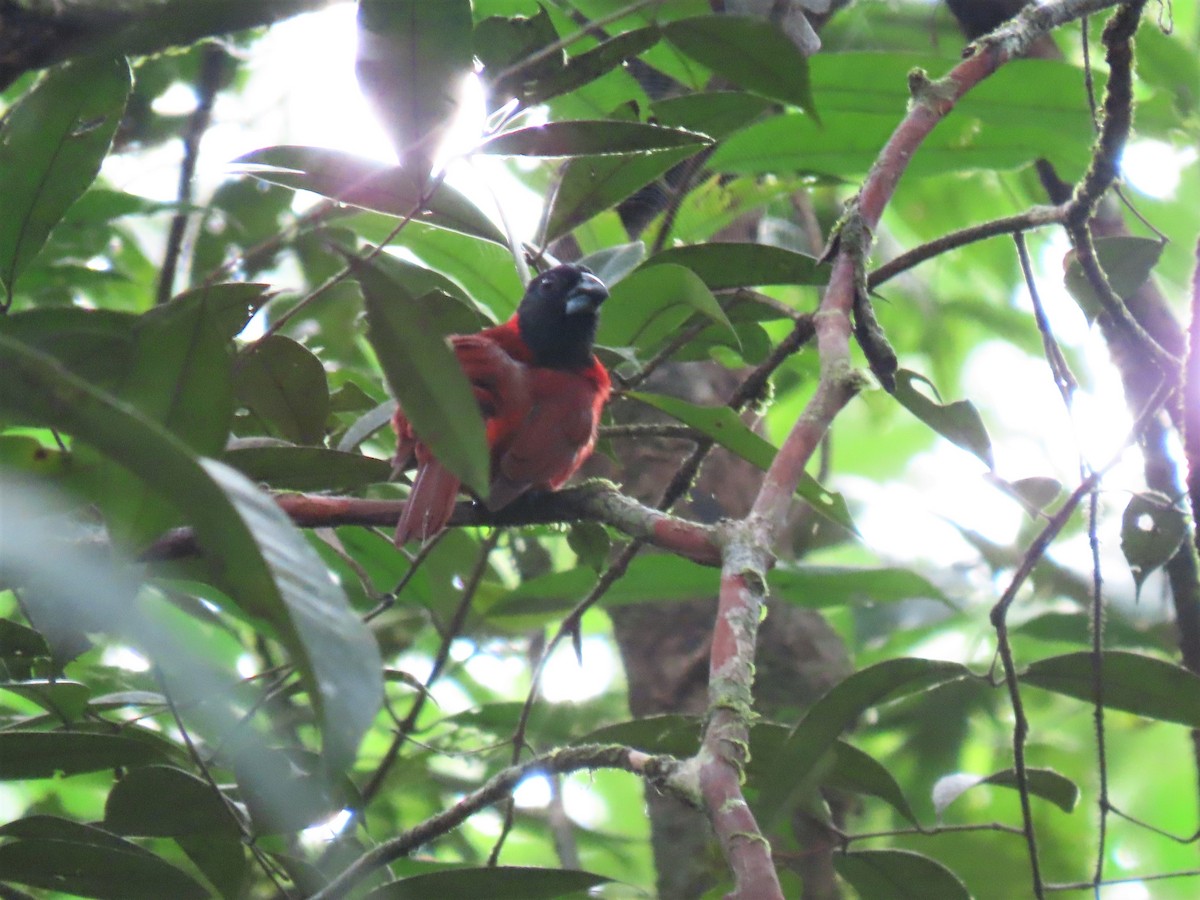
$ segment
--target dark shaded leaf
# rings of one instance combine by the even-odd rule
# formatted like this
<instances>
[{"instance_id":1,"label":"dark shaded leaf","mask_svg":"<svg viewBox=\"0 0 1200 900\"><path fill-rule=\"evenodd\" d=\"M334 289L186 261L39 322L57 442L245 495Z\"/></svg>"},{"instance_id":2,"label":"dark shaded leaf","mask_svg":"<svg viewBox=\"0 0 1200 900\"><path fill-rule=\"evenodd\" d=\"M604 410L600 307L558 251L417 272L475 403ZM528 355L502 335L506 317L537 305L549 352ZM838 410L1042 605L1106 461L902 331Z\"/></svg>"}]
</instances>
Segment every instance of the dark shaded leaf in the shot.
<instances>
[{"instance_id":1,"label":"dark shaded leaf","mask_svg":"<svg viewBox=\"0 0 1200 900\"><path fill-rule=\"evenodd\" d=\"M607 877L577 870L501 866L497 867L467 868L419 874L383 885L365 896L370 900L443 900L448 897L486 897L490 900L548 900L580 893L613 880Z\"/></svg>"},{"instance_id":2,"label":"dark shaded leaf","mask_svg":"<svg viewBox=\"0 0 1200 900\"><path fill-rule=\"evenodd\" d=\"M520 88L526 104L536 104L577 89L599 78L631 58L636 57L659 41L660 33L657 27L651 26L620 33L588 50L568 58L561 68L546 67L545 73L523 83ZM516 71L515 76L520 79L521 73ZM516 79L506 79L506 83L511 83ZM551 56L550 61L555 63L559 62Z\"/></svg>"},{"instance_id":3,"label":"dark shaded leaf","mask_svg":"<svg viewBox=\"0 0 1200 900\"><path fill-rule=\"evenodd\" d=\"M441 0L437 4L419 0L361 0L358 6L358 46L356 70L361 87L385 125L400 158L407 164L422 187L433 167L436 151L458 108L465 77L472 71L472 24L470 0Z\"/></svg>"},{"instance_id":4,"label":"dark shaded leaf","mask_svg":"<svg viewBox=\"0 0 1200 900\"><path fill-rule=\"evenodd\" d=\"M662 251L647 261L646 266L670 263L684 266L696 273L711 290L715 291L741 287L794 284L799 285L824 285L828 280L830 268L813 257L793 251L764 244L719 242L671 248Z\"/></svg>"},{"instance_id":5,"label":"dark shaded leaf","mask_svg":"<svg viewBox=\"0 0 1200 900\"><path fill-rule=\"evenodd\" d=\"M387 461L352 453L320 448L283 446L279 447L250 447L228 450L222 460L241 472L253 481L265 483L278 490L313 492L318 491L353 491L374 483L387 481L391 473L391 464Z\"/></svg>"},{"instance_id":6,"label":"dark shaded leaf","mask_svg":"<svg viewBox=\"0 0 1200 900\"><path fill-rule=\"evenodd\" d=\"M905 850L865 850L833 855L836 872L853 887L861 898L886 898L890 900L971 900L971 895L958 877L940 863L926 856Z\"/></svg>"},{"instance_id":7,"label":"dark shaded leaf","mask_svg":"<svg viewBox=\"0 0 1200 900\"><path fill-rule=\"evenodd\" d=\"M225 900L237 900L244 896L244 887L250 869L245 847L240 836L210 833L177 836L176 842L202 874L215 886Z\"/></svg>"},{"instance_id":8,"label":"dark shaded leaf","mask_svg":"<svg viewBox=\"0 0 1200 900\"><path fill-rule=\"evenodd\" d=\"M778 450L754 432L728 407L707 407L691 404L670 397L629 391L628 396L648 404L707 435L723 447L764 470L769 468ZM810 476L804 473L795 493L808 502L815 511L839 525L852 531L857 531L843 497L824 488Z\"/></svg>"},{"instance_id":9,"label":"dark shaded leaf","mask_svg":"<svg viewBox=\"0 0 1200 900\"><path fill-rule=\"evenodd\" d=\"M548 242L561 237L599 213L612 207L697 152L697 146L687 146L671 150L606 157L583 157L570 160L564 164L550 204L544 238Z\"/></svg>"},{"instance_id":10,"label":"dark shaded leaf","mask_svg":"<svg viewBox=\"0 0 1200 900\"><path fill-rule=\"evenodd\" d=\"M0 333L53 357L72 372L90 383L108 388L124 379L132 362L138 317L126 313L68 307L32 309L0 317Z\"/></svg>"},{"instance_id":11,"label":"dark shaded leaf","mask_svg":"<svg viewBox=\"0 0 1200 900\"><path fill-rule=\"evenodd\" d=\"M97 838L95 833L106 834L99 829L89 828L87 832L67 839L47 837L26 837L0 844L0 869L7 881L103 900L156 900L165 896L187 900L207 900L209 892L185 872L130 842L111 836L111 840Z\"/></svg>"},{"instance_id":12,"label":"dark shaded leaf","mask_svg":"<svg viewBox=\"0 0 1200 900\"><path fill-rule=\"evenodd\" d=\"M895 373L896 383L894 394L897 401L915 416L949 441L972 453L985 463L989 469L995 468L990 438L977 409L970 401L963 400L945 404L930 399L914 387L916 380L929 384L928 379L907 369L900 369Z\"/></svg>"},{"instance_id":13,"label":"dark shaded leaf","mask_svg":"<svg viewBox=\"0 0 1200 900\"><path fill-rule=\"evenodd\" d=\"M483 420L469 383L453 352L444 341L429 338L439 332L415 297L401 289L370 262L354 259L349 263L362 288L367 310L368 337L378 356L392 390L414 428L436 457L476 493L486 497L490 480L490 461Z\"/></svg>"},{"instance_id":14,"label":"dark shaded leaf","mask_svg":"<svg viewBox=\"0 0 1200 900\"><path fill-rule=\"evenodd\" d=\"M329 392L325 370L318 358L304 346L282 335L271 335L248 346L239 354L234 371L234 385L238 401L285 438L296 443L318 444L322 442L329 413Z\"/></svg>"},{"instance_id":15,"label":"dark shaded leaf","mask_svg":"<svg viewBox=\"0 0 1200 900\"><path fill-rule=\"evenodd\" d=\"M1138 594L1148 576L1171 560L1188 534L1186 515L1166 496L1156 492L1133 494L1122 515L1121 547L1134 579Z\"/></svg>"},{"instance_id":16,"label":"dark shaded leaf","mask_svg":"<svg viewBox=\"0 0 1200 900\"><path fill-rule=\"evenodd\" d=\"M200 833L225 832L236 836L240 834L238 823L233 817L232 809L207 782L181 769L168 766L152 765L134 769L117 782L109 793L105 806L104 825L113 832L126 835L170 837Z\"/></svg>"},{"instance_id":17,"label":"dark shaded leaf","mask_svg":"<svg viewBox=\"0 0 1200 900\"><path fill-rule=\"evenodd\" d=\"M161 755L152 745L125 736L82 732L38 732L13 730L0 732L0 780L17 780L54 777L58 773L69 775L115 768L136 766L161 761Z\"/></svg>"},{"instance_id":18,"label":"dark shaded leaf","mask_svg":"<svg viewBox=\"0 0 1200 900\"><path fill-rule=\"evenodd\" d=\"M1008 769L986 777L961 773L945 776L937 781L933 789L932 798L936 814L940 818L946 809L966 791L978 785L995 785L1014 789L1018 787L1015 770ZM1072 812L1078 803L1079 789L1074 782L1051 769L1031 768L1026 770L1027 787L1030 794L1050 801L1066 812Z\"/></svg>"},{"instance_id":19,"label":"dark shaded leaf","mask_svg":"<svg viewBox=\"0 0 1200 900\"><path fill-rule=\"evenodd\" d=\"M684 147L698 149L712 142L707 136L693 132L634 122L602 120L588 121L551 122L541 125L524 127L496 135L481 144L476 152L489 155L556 158L567 157L621 155L661 151Z\"/></svg>"},{"instance_id":20,"label":"dark shaded leaf","mask_svg":"<svg viewBox=\"0 0 1200 900\"><path fill-rule=\"evenodd\" d=\"M781 748L778 760L755 784L759 797L756 811L761 825L767 828L796 802L816 787L819 765L843 731L868 709L881 703L971 676L966 667L956 663L914 658L898 658L885 661L854 673L838 684L812 705Z\"/></svg>"},{"instance_id":21,"label":"dark shaded leaf","mask_svg":"<svg viewBox=\"0 0 1200 900\"><path fill-rule=\"evenodd\" d=\"M1102 652L1104 705L1148 718L1179 723L1194 728L1200 727L1200 677L1177 665L1152 657L1119 650ZM1077 652L1035 661L1020 677L1021 682L1088 702L1093 701L1093 675L1091 652Z\"/></svg>"},{"instance_id":22,"label":"dark shaded leaf","mask_svg":"<svg viewBox=\"0 0 1200 900\"><path fill-rule=\"evenodd\" d=\"M234 161L255 177L290 188L315 192L331 199L394 216L406 217L415 212L414 220L504 245L508 243L505 235L461 193L441 182L428 197L403 167L387 165L326 148L298 146L277 146L253 151Z\"/></svg>"},{"instance_id":23,"label":"dark shaded leaf","mask_svg":"<svg viewBox=\"0 0 1200 900\"><path fill-rule=\"evenodd\" d=\"M710 15L679 20L663 25L663 36L688 56L745 89L798 106L815 117L815 110L809 78L808 60L795 44L767 19L758 17L723 15Z\"/></svg>"},{"instance_id":24,"label":"dark shaded leaf","mask_svg":"<svg viewBox=\"0 0 1200 900\"><path fill-rule=\"evenodd\" d=\"M94 58L70 62L50 72L6 114L0 126L0 285L11 297L15 280L43 246L52 228L93 181L107 153L124 108L130 87L130 70L124 58Z\"/></svg>"},{"instance_id":25,"label":"dark shaded leaf","mask_svg":"<svg viewBox=\"0 0 1200 900\"><path fill-rule=\"evenodd\" d=\"M915 826L920 827L916 815L895 778L883 765L869 755L850 744L840 740L834 744L834 761L825 777L824 784L830 787L876 797L888 803L907 820Z\"/></svg>"}]
</instances>

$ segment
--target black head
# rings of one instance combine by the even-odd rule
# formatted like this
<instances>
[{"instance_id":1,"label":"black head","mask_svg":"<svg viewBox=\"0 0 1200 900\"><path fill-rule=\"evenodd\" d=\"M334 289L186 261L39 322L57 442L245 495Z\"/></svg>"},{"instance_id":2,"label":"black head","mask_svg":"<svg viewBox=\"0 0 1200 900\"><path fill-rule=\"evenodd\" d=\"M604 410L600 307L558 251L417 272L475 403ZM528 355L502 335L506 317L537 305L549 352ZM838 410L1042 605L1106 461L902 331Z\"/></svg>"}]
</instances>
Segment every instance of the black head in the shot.
<instances>
[{"instance_id":1,"label":"black head","mask_svg":"<svg viewBox=\"0 0 1200 900\"><path fill-rule=\"evenodd\" d=\"M573 369L585 367L591 363L593 344L598 322L598 309L609 295L603 283L584 266L565 264L554 267L531 281L517 310L518 327L522 338L532 351L536 365L552 368Z\"/></svg>"}]
</instances>

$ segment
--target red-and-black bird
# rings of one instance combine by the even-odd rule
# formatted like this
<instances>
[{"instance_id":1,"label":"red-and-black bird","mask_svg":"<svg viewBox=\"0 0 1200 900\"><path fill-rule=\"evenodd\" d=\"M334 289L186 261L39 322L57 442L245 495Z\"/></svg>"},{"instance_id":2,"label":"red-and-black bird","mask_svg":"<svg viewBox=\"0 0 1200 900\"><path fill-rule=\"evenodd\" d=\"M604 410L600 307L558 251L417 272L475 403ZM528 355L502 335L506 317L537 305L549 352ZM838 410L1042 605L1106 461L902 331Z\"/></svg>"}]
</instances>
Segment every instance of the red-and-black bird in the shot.
<instances>
[{"instance_id":1,"label":"red-and-black bird","mask_svg":"<svg viewBox=\"0 0 1200 900\"><path fill-rule=\"evenodd\" d=\"M488 445L491 449L491 482L487 505L498 510L529 489L559 489L593 451L601 411L611 391L608 372L592 353L600 306L609 295L603 283L585 267L568 263L552 268L530 282L515 314L506 323L469 335L451 335L451 345L473 389L485 421ZM401 408L392 419L398 440L395 461L398 472L415 460L417 468L409 498L398 523L395 540L398 547L413 539L427 540L446 528L461 484L416 436Z\"/></svg>"}]
</instances>

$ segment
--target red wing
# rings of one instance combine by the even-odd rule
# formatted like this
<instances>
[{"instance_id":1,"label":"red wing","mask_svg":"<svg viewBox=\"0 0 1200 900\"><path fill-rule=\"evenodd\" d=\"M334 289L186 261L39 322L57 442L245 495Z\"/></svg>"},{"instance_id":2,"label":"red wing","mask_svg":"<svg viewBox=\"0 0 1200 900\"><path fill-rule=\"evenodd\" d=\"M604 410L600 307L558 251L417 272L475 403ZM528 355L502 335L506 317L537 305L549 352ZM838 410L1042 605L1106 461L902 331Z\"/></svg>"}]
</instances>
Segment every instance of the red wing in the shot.
<instances>
[{"instance_id":1,"label":"red wing","mask_svg":"<svg viewBox=\"0 0 1200 900\"><path fill-rule=\"evenodd\" d=\"M598 417L595 387L577 374L535 370L531 405L528 413L513 432L512 437L497 460L489 502L492 509L503 507L529 488L557 488L569 478L589 454L594 441Z\"/></svg>"}]
</instances>

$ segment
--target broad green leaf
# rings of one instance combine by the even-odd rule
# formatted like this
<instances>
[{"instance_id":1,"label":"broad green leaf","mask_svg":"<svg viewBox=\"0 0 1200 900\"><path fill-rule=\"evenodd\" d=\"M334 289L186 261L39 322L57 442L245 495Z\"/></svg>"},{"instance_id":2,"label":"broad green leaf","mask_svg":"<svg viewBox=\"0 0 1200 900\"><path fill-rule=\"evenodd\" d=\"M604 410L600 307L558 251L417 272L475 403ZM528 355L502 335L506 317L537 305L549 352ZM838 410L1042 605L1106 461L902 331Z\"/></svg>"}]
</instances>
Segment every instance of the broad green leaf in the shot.
<instances>
[{"instance_id":1,"label":"broad green leaf","mask_svg":"<svg viewBox=\"0 0 1200 900\"><path fill-rule=\"evenodd\" d=\"M250 863L241 836L224 833L208 833L176 836L175 841L197 868L217 889L224 900L238 900L245 896L245 882L250 870Z\"/></svg>"},{"instance_id":2,"label":"broad green leaf","mask_svg":"<svg viewBox=\"0 0 1200 900\"><path fill-rule=\"evenodd\" d=\"M668 263L644 266L612 288L610 300L601 319L597 337L598 344L613 347L632 347L648 350L675 335L679 327L694 314L698 313L721 326L732 336L732 325L719 303L705 284L696 274L683 266Z\"/></svg>"},{"instance_id":3,"label":"broad green leaf","mask_svg":"<svg viewBox=\"0 0 1200 900\"><path fill-rule=\"evenodd\" d=\"M44 638L35 630L19 623L6 619L0 618L0 658L30 658L49 655L49 648Z\"/></svg>"},{"instance_id":4,"label":"broad green leaf","mask_svg":"<svg viewBox=\"0 0 1200 900\"><path fill-rule=\"evenodd\" d=\"M1017 634L1027 635L1039 640L1090 645L1092 637L1090 617L1085 613L1046 613L1028 620L1013 630ZM1136 647L1155 650L1167 651L1163 637L1148 628L1139 628L1131 625L1125 620L1110 613L1106 617L1104 628L1105 644L1111 647Z\"/></svg>"},{"instance_id":5,"label":"broad green leaf","mask_svg":"<svg viewBox=\"0 0 1200 900\"><path fill-rule=\"evenodd\" d=\"M352 453L313 447L265 446L261 447L243 447L226 451L222 460L254 481L267 484L277 490L312 492L321 491L353 491L374 483L388 481L392 468L388 461Z\"/></svg>"},{"instance_id":6,"label":"broad green leaf","mask_svg":"<svg viewBox=\"0 0 1200 900\"><path fill-rule=\"evenodd\" d=\"M649 753L673 755L682 759L694 755L699 748L702 728L698 717L676 714L663 714L643 717L604 726L588 733L573 743L580 744L622 744Z\"/></svg>"},{"instance_id":7,"label":"broad green leaf","mask_svg":"<svg viewBox=\"0 0 1200 900\"><path fill-rule=\"evenodd\" d=\"M887 898L896 900L971 900L971 896L964 884L955 874L934 859L911 851L885 849L881 850L862 850L833 855L833 862L838 875L849 883L861 898Z\"/></svg>"},{"instance_id":8,"label":"broad green leaf","mask_svg":"<svg viewBox=\"0 0 1200 900\"><path fill-rule=\"evenodd\" d=\"M472 24L470 0L441 0L437 4L421 0L361 0L358 6L358 44L356 70L361 87L382 120L402 161L408 166L422 186L434 166L435 154L460 105L465 77L472 72Z\"/></svg>"},{"instance_id":9,"label":"broad green leaf","mask_svg":"<svg viewBox=\"0 0 1200 900\"><path fill-rule=\"evenodd\" d=\"M247 346L238 356L234 369L234 387L239 402L250 410L252 414L290 441L303 444L321 444L329 411L329 392L325 370L319 359L309 350L292 339L279 335L271 335Z\"/></svg>"},{"instance_id":10,"label":"broad green leaf","mask_svg":"<svg viewBox=\"0 0 1200 900\"><path fill-rule=\"evenodd\" d=\"M1121 547L1134 579L1135 589L1139 593L1147 577L1170 560L1187 537L1188 531L1186 516L1167 496L1156 492L1144 492L1132 496L1122 515Z\"/></svg>"},{"instance_id":11,"label":"broad green leaf","mask_svg":"<svg viewBox=\"0 0 1200 900\"><path fill-rule=\"evenodd\" d=\"M1018 785L1015 770L1009 769L985 777L963 773L958 773L940 778L933 787L932 796L935 811L939 819L950 805L969 789L979 785L993 785L1016 789ZM1074 782L1051 769L1033 768L1026 770L1027 788L1030 794L1051 801L1065 812L1072 812L1078 803L1079 789Z\"/></svg>"},{"instance_id":12,"label":"broad green leaf","mask_svg":"<svg viewBox=\"0 0 1200 900\"><path fill-rule=\"evenodd\" d=\"M25 435L6 434L0 436L0 468L15 472L19 471L43 477L53 477L67 474L72 464L72 456L70 452L48 448L37 438Z\"/></svg>"},{"instance_id":13,"label":"broad green leaf","mask_svg":"<svg viewBox=\"0 0 1200 900\"><path fill-rule=\"evenodd\" d=\"M560 68L539 68L539 74L530 79L522 79L521 89L526 105L537 104L587 85L653 46L660 38L658 27L648 27L620 33L583 52L568 58ZM520 80L522 73L518 71L512 74Z\"/></svg>"},{"instance_id":14,"label":"broad green leaf","mask_svg":"<svg viewBox=\"0 0 1200 900\"><path fill-rule=\"evenodd\" d=\"M628 396L648 404L706 435L723 447L765 471L769 468L777 451L770 443L755 433L728 407L708 407L695 405L671 397L629 391ZM843 497L824 488L811 476L804 474L796 490L797 495L808 502L815 511L837 524L852 531L857 531Z\"/></svg>"},{"instance_id":15,"label":"broad green leaf","mask_svg":"<svg viewBox=\"0 0 1200 900\"><path fill-rule=\"evenodd\" d=\"M915 826L920 827L916 815L899 784L888 769L868 754L844 741L838 740L834 746L834 760L824 779L824 784L833 788L876 797L888 803L907 820Z\"/></svg>"},{"instance_id":16,"label":"broad green leaf","mask_svg":"<svg viewBox=\"0 0 1200 900\"><path fill-rule=\"evenodd\" d=\"M294 189L311 191L337 201L399 217L414 216L414 220L507 246L507 238L466 196L442 182L428 195L414 183L412 174L400 166L390 166L328 148L297 146L277 146L253 151L235 160L244 170L262 180Z\"/></svg>"},{"instance_id":17,"label":"broad green leaf","mask_svg":"<svg viewBox=\"0 0 1200 900\"><path fill-rule=\"evenodd\" d=\"M587 267L610 288L634 271L641 263L645 257L645 245L641 240L604 248L587 255L578 260L579 264Z\"/></svg>"},{"instance_id":18,"label":"broad green leaf","mask_svg":"<svg viewBox=\"0 0 1200 900\"><path fill-rule=\"evenodd\" d=\"M1131 298L1148 278L1162 255L1164 244L1156 239L1123 235L1094 238L1096 257L1116 294L1123 299ZM1084 273L1075 253L1071 251L1068 255L1064 279L1067 290L1077 302L1089 321L1094 321L1103 310L1101 302Z\"/></svg>"},{"instance_id":19,"label":"broad green leaf","mask_svg":"<svg viewBox=\"0 0 1200 900\"><path fill-rule=\"evenodd\" d=\"M810 708L785 742L774 765L754 784L759 796L756 812L763 827L768 828L797 801L815 788L818 765L834 745L839 736L867 710L881 703L971 676L971 672L962 664L915 658L898 658L885 661L854 673L834 687Z\"/></svg>"},{"instance_id":20,"label":"broad green leaf","mask_svg":"<svg viewBox=\"0 0 1200 900\"><path fill-rule=\"evenodd\" d=\"M273 501L236 472L212 460L197 460L179 439L126 404L121 403L70 374L49 357L0 335L0 413L13 412L72 434L122 465L161 495L170 498L191 525L197 541L230 594L247 614L272 622L300 672L320 717L327 753L334 768L349 760L381 703L382 687L377 647L316 554Z\"/></svg>"},{"instance_id":21,"label":"broad green leaf","mask_svg":"<svg viewBox=\"0 0 1200 900\"><path fill-rule=\"evenodd\" d=\"M488 155L556 158L567 157L621 155L654 152L685 147L698 149L712 142L707 136L693 132L634 122L603 120L589 121L550 122L543 125L529 126L498 134L479 145L476 152Z\"/></svg>"},{"instance_id":22,"label":"broad green leaf","mask_svg":"<svg viewBox=\"0 0 1200 900\"><path fill-rule=\"evenodd\" d=\"M419 874L383 885L366 895L367 900L441 900L448 897L485 897L491 900L548 900L586 892L599 885L612 882L611 878L579 870L501 866L497 867L467 868Z\"/></svg>"},{"instance_id":23,"label":"broad green leaf","mask_svg":"<svg viewBox=\"0 0 1200 900\"><path fill-rule=\"evenodd\" d=\"M1200 727L1200 677L1177 665L1152 657L1125 651L1111 650L1102 652L1104 705L1148 718L1179 723L1192 728ZM1035 661L1018 678L1023 683L1088 702L1093 702L1093 676L1092 653L1082 651Z\"/></svg>"},{"instance_id":24,"label":"broad green leaf","mask_svg":"<svg viewBox=\"0 0 1200 900\"><path fill-rule=\"evenodd\" d=\"M53 777L58 773L69 775L123 767L128 768L161 761L161 755L156 748L145 742L121 735L63 731L42 732L10 730L0 732L0 780L10 781Z\"/></svg>"},{"instance_id":25,"label":"broad green leaf","mask_svg":"<svg viewBox=\"0 0 1200 900\"><path fill-rule=\"evenodd\" d=\"M138 317L126 313L67 307L63 308L37 308L0 317L0 333L51 356L75 374L94 385L109 387L123 380L132 362L134 350L134 335Z\"/></svg>"},{"instance_id":26,"label":"broad green leaf","mask_svg":"<svg viewBox=\"0 0 1200 900\"><path fill-rule=\"evenodd\" d=\"M673 21L663 26L663 37L692 58L744 89L795 105L816 117L809 77L808 60L793 42L766 18L726 15L709 15Z\"/></svg>"},{"instance_id":27,"label":"broad green leaf","mask_svg":"<svg viewBox=\"0 0 1200 900\"><path fill-rule=\"evenodd\" d=\"M336 449L340 453L351 453L359 447L368 438L389 424L397 407L396 400L390 399L364 413L352 423L339 440Z\"/></svg>"},{"instance_id":28,"label":"broad green leaf","mask_svg":"<svg viewBox=\"0 0 1200 900\"><path fill-rule=\"evenodd\" d=\"M821 96L822 126L804 115L788 114L761 121L731 136L709 161L715 170L753 174L796 172L856 180L868 170L906 111L910 98L906 76L915 66L926 68L936 78L950 68L949 61L904 54L863 53L820 53L808 60L814 95ZM1076 178L1086 166L1094 134L1086 104L1080 106L1075 89L1081 75L1075 66L1059 61L1017 60L974 88L922 143L905 172L915 177L974 169L1008 169L1027 165L1039 156L1050 159L1064 178Z\"/></svg>"},{"instance_id":29,"label":"broad green leaf","mask_svg":"<svg viewBox=\"0 0 1200 900\"><path fill-rule=\"evenodd\" d=\"M705 134L719 140L749 124L773 106L770 101L752 94L735 91L712 91L691 93L655 101L652 106L653 116L663 124Z\"/></svg>"},{"instance_id":30,"label":"broad green leaf","mask_svg":"<svg viewBox=\"0 0 1200 900\"><path fill-rule=\"evenodd\" d=\"M428 319L435 324L439 335L474 332L495 324L488 311L480 307L463 288L439 271L385 252L372 258L371 263L384 276L395 282L407 294L414 297ZM511 266L511 258L506 257L503 264Z\"/></svg>"},{"instance_id":31,"label":"broad green leaf","mask_svg":"<svg viewBox=\"0 0 1200 900\"><path fill-rule=\"evenodd\" d=\"M91 691L87 685L76 681L62 680L30 680L26 681L0 681L0 691L7 691L32 701L65 723L77 720L87 708Z\"/></svg>"},{"instance_id":32,"label":"broad green leaf","mask_svg":"<svg viewBox=\"0 0 1200 900\"><path fill-rule=\"evenodd\" d=\"M0 285L11 298L15 281L42 247L52 229L93 181L108 150L124 109L130 86L130 70L124 58L90 58L69 62L49 73L7 113L0 126Z\"/></svg>"},{"instance_id":33,"label":"broad green leaf","mask_svg":"<svg viewBox=\"0 0 1200 900\"><path fill-rule=\"evenodd\" d=\"M201 833L222 832L240 834L240 828L233 812L234 807L221 798L208 782L181 769L169 766L151 765L133 769L114 785L105 803L104 826L114 832L125 835L168 837Z\"/></svg>"},{"instance_id":34,"label":"broad green leaf","mask_svg":"<svg viewBox=\"0 0 1200 900\"><path fill-rule=\"evenodd\" d=\"M552 197L543 239L548 242L561 237L601 212L612 207L697 152L699 146L693 145L670 150L615 156L574 158L564 164Z\"/></svg>"},{"instance_id":35,"label":"broad green leaf","mask_svg":"<svg viewBox=\"0 0 1200 900\"><path fill-rule=\"evenodd\" d=\"M571 526L567 535L568 546L576 555L580 564L589 568L598 573L604 569L611 549L611 541L604 527L595 522L578 522Z\"/></svg>"},{"instance_id":36,"label":"broad green leaf","mask_svg":"<svg viewBox=\"0 0 1200 900\"><path fill-rule=\"evenodd\" d=\"M166 896L183 900L207 900L208 892L188 874L138 845L98 828L47 816L36 816L0 827L0 837L16 838L0 845L0 869L7 881L105 900L152 900Z\"/></svg>"},{"instance_id":37,"label":"broad green leaf","mask_svg":"<svg viewBox=\"0 0 1200 900\"><path fill-rule=\"evenodd\" d=\"M828 280L829 268L813 257L793 251L764 244L716 242L671 248L662 251L646 262L646 267L668 263L680 265L694 271L712 291L752 286L796 284L801 285L824 285Z\"/></svg>"},{"instance_id":38,"label":"broad green leaf","mask_svg":"<svg viewBox=\"0 0 1200 900\"><path fill-rule=\"evenodd\" d=\"M526 102L540 79L562 75L565 54L561 51L536 59L530 58L560 38L545 8L539 4L535 12L527 15L489 15L476 24L473 37L475 55L483 65L480 76L486 84L489 110L502 106L511 98L519 98Z\"/></svg>"},{"instance_id":39,"label":"broad green leaf","mask_svg":"<svg viewBox=\"0 0 1200 900\"><path fill-rule=\"evenodd\" d=\"M896 373L896 384L894 395L897 401L915 416L949 441L972 453L985 463L989 469L995 468L990 439L979 413L973 404L965 400L944 404L929 398L914 386L915 382L920 381L930 384L927 378L906 369L899 369Z\"/></svg>"},{"instance_id":40,"label":"broad green leaf","mask_svg":"<svg viewBox=\"0 0 1200 900\"><path fill-rule=\"evenodd\" d=\"M791 564L773 570L768 577L774 593L790 602L809 608L821 608L845 605L870 605L912 598L926 598L938 600L949 605L950 601L942 591L925 578L910 570L892 567L872 568L857 568Z\"/></svg>"},{"instance_id":41,"label":"broad green leaf","mask_svg":"<svg viewBox=\"0 0 1200 900\"><path fill-rule=\"evenodd\" d=\"M426 266L461 288L463 295L471 298L473 304L488 311L490 322L507 319L516 308L524 289L506 246L477 239L461 233L435 228L419 223L411 223L394 240L394 245L409 250ZM383 241L392 228L390 221L372 213L361 213L346 222L365 238L376 243ZM432 288L423 281L421 285L409 289L409 293L426 293ZM443 288L453 296L461 296L453 290Z\"/></svg>"},{"instance_id":42,"label":"broad green leaf","mask_svg":"<svg viewBox=\"0 0 1200 900\"><path fill-rule=\"evenodd\" d=\"M429 338L439 333L420 304L371 263L354 258L349 263L361 286L366 304L369 340L377 354L391 388L416 432L443 464L479 495L486 497L490 480L490 459L483 420L470 385L454 353L444 341Z\"/></svg>"}]
</instances>

